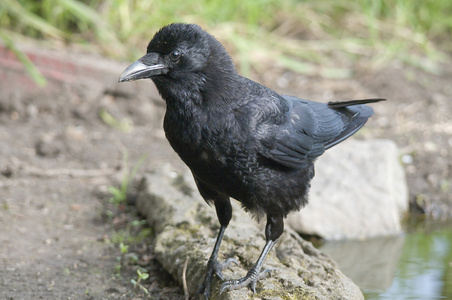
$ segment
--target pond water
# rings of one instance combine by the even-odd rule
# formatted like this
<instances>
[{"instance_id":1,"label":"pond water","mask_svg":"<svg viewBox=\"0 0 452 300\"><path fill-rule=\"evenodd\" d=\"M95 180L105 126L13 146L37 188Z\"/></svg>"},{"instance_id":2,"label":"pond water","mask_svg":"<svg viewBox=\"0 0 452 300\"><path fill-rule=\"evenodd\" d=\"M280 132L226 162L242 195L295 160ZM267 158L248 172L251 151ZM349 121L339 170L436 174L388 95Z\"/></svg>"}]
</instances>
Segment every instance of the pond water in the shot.
<instances>
[{"instance_id":1,"label":"pond water","mask_svg":"<svg viewBox=\"0 0 452 300\"><path fill-rule=\"evenodd\" d=\"M400 236L384 237L359 241L350 241L328 242L319 248L331 256L338 264L340 269L362 289L366 299L378 300L383 299L452 299L452 223L447 224L430 224L408 229L406 234Z\"/></svg>"}]
</instances>

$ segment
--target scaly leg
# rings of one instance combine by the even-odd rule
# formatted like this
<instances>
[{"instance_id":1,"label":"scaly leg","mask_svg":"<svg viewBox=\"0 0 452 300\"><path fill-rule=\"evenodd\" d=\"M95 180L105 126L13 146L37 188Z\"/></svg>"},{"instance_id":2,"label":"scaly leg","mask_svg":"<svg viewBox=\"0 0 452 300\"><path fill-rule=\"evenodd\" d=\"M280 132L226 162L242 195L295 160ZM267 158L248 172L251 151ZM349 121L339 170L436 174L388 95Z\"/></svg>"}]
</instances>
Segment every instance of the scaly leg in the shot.
<instances>
[{"instance_id":1,"label":"scaly leg","mask_svg":"<svg viewBox=\"0 0 452 300\"><path fill-rule=\"evenodd\" d=\"M211 288L211 282L213 278L213 274L217 275L223 282L222 270L231 266L232 262L238 265L238 262L233 258L229 258L223 263L218 262L217 257L220 246L223 236L224 232L226 228L225 226L221 226L215 245L209 260L207 264L207 271L204 282L200 288L199 291L200 294L204 294L206 299L210 298Z\"/></svg>"},{"instance_id":2,"label":"scaly leg","mask_svg":"<svg viewBox=\"0 0 452 300\"><path fill-rule=\"evenodd\" d=\"M217 237L216 242L211 255L207 264L207 270L206 275L204 281L199 290L199 293L204 295L207 300L210 296L211 292L211 283L213 278L213 274L217 275L222 281L223 279L222 273L221 271L226 268L231 266L232 263L239 264L236 260L232 258L227 259L224 263L219 263L217 259L218 254L220 246L225 230L227 227L232 216L232 208L230 202L228 198L217 198L214 202L216 207L217 215L221 225L220 230Z\"/></svg>"},{"instance_id":3,"label":"scaly leg","mask_svg":"<svg viewBox=\"0 0 452 300\"><path fill-rule=\"evenodd\" d=\"M266 257L273 247L277 242L283 231L284 226L283 217L274 217L269 215L267 216L266 233L266 244L257 261L253 267L249 270L246 276L237 280L232 280L224 282L221 287L220 292L221 293L228 290L232 290L239 289L245 287L249 287L254 293L257 281L265 276L270 271L267 269L261 271L262 267Z\"/></svg>"}]
</instances>

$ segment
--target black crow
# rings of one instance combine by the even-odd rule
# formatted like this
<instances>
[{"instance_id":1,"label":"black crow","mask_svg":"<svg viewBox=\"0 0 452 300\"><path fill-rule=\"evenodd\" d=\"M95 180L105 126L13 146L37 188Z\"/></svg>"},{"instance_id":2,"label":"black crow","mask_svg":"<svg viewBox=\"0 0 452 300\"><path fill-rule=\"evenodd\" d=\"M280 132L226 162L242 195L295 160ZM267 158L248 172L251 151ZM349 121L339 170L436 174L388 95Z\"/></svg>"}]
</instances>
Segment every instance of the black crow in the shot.
<instances>
[{"instance_id":1,"label":"black crow","mask_svg":"<svg viewBox=\"0 0 452 300\"><path fill-rule=\"evenodd\" d=\"M363 104L380 101L385 99L370 99L341 102L318 103L280 94L238 74L228 53L216 39L197 25L175 23L162 28L154 36L148 45L146 54L131 65L120 75L120 82L149 78L153 81L166 104L166 112L163 125L168 142L191 170L200 193L207 203L214 203L221 227L213 251L207 264L207 273L200 291L207 299L210 295L213 273L222 279L221 270L232 262L218 263L217 257L223 235L232 215L230 197L240 201L244 209L257 218L266 216L267 221L265 229L266 245L257 261L244 278L223 282L221 291L247 287L255 291L256 282L267 271L262 269L264 260L283 232L284 220L288 213L298 210L308 203L307 195L314 172L314 161L326 150L346 139L360 129L373 113L373 109Z\"/></svg>"}]
</instances>

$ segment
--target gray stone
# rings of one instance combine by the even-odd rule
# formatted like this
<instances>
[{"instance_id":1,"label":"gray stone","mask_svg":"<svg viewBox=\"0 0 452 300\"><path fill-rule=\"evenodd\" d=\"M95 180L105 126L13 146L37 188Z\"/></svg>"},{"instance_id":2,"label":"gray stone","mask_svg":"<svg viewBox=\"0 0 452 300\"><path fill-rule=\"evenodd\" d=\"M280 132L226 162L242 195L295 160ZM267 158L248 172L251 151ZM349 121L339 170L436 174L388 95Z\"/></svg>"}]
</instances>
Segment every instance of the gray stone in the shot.
<instances>
[{"instance_id":1,"label":"gray stone","mask_svg":"<svg viewBox=\"0 0 452 300\"><path fill-rule=\"evenodd\" d=\"M155 231L155 256L167 271L182 284L184 264L188 259L188 266L186 272L186 280L190 296L195 296L204 278L207 261L213 248L219 225L214 208L208 206L198 193L190 174L180 175L168 168L144 176L139 186L138 209L144 214ZM276 246L267 258L264 267L271 270L271 274L257 283L257 292L254 296L247 288L219 294L220 280L214 277L212 288L212 299L364 299L360 289L338 269L335 263L309 243L300 238L293 230L287 228ZM263 224L256 224L233 200L233 217L224 237L219 256L220 261L232 257L239 261L239 265L223 271L224 279L235 279L245 276L247 271L256 261L265 243Z\"/></svg>"},{"instance_id":2,"label":"gray stone","mask_svg":"<svg viewBox=\"0 0 452 300\"><path fill-rule=\"evenodd\" d=\"M291 214L288 218L289 225L298 232L312 235L316 235L329 240L333 240L346 238L353 239L397 234L401 232L401 217L408 208L408 191L404 171L400 163L398 150L394 142L387 140L370 140L366 141L350 140L329 150L316 161L316 175L312 181L309 204L299 212Z\"/></svg>"}]
</instances>

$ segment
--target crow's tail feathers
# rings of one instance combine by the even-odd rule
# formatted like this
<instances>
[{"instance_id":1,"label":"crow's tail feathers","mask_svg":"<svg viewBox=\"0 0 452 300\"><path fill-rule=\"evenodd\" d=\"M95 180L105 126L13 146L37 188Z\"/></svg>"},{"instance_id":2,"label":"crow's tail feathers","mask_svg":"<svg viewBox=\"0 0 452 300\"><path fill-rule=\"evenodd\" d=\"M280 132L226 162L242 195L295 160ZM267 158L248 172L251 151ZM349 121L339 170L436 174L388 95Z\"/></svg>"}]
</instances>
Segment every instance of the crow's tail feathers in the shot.
<instances>
[{"instance_id":1,"label":"crow's tail feathers","mask_svg":"<svg viewBox=\"0 0 452 300\"><path fill-rule=\"evenodd\" d=\"M365 104L378 102L387 100L383 98L375 98L373 99L363 99L359 100L343 101L328 102L328 107L331 108L341 108L349 106Z\"/></svg>"},{"instance_id":2,"label":"crow's tail feathers","mask_svg":"<svg viewBox=\"0 0 452 300\"><path fill-rule=\"evenodd\" d=\"M325 149L328 149L348 138L361 128L366 122L371 115L372 117L373 111L370 106L362 105L365 104L372 103L386 100L387 99L377 98L375 99L368 99L356 100L337 102L329 102L328 107L337 111L341 113L349 122L345 129L338 135L327 143L325 145Z\"/></svg>"}]
</instances>

